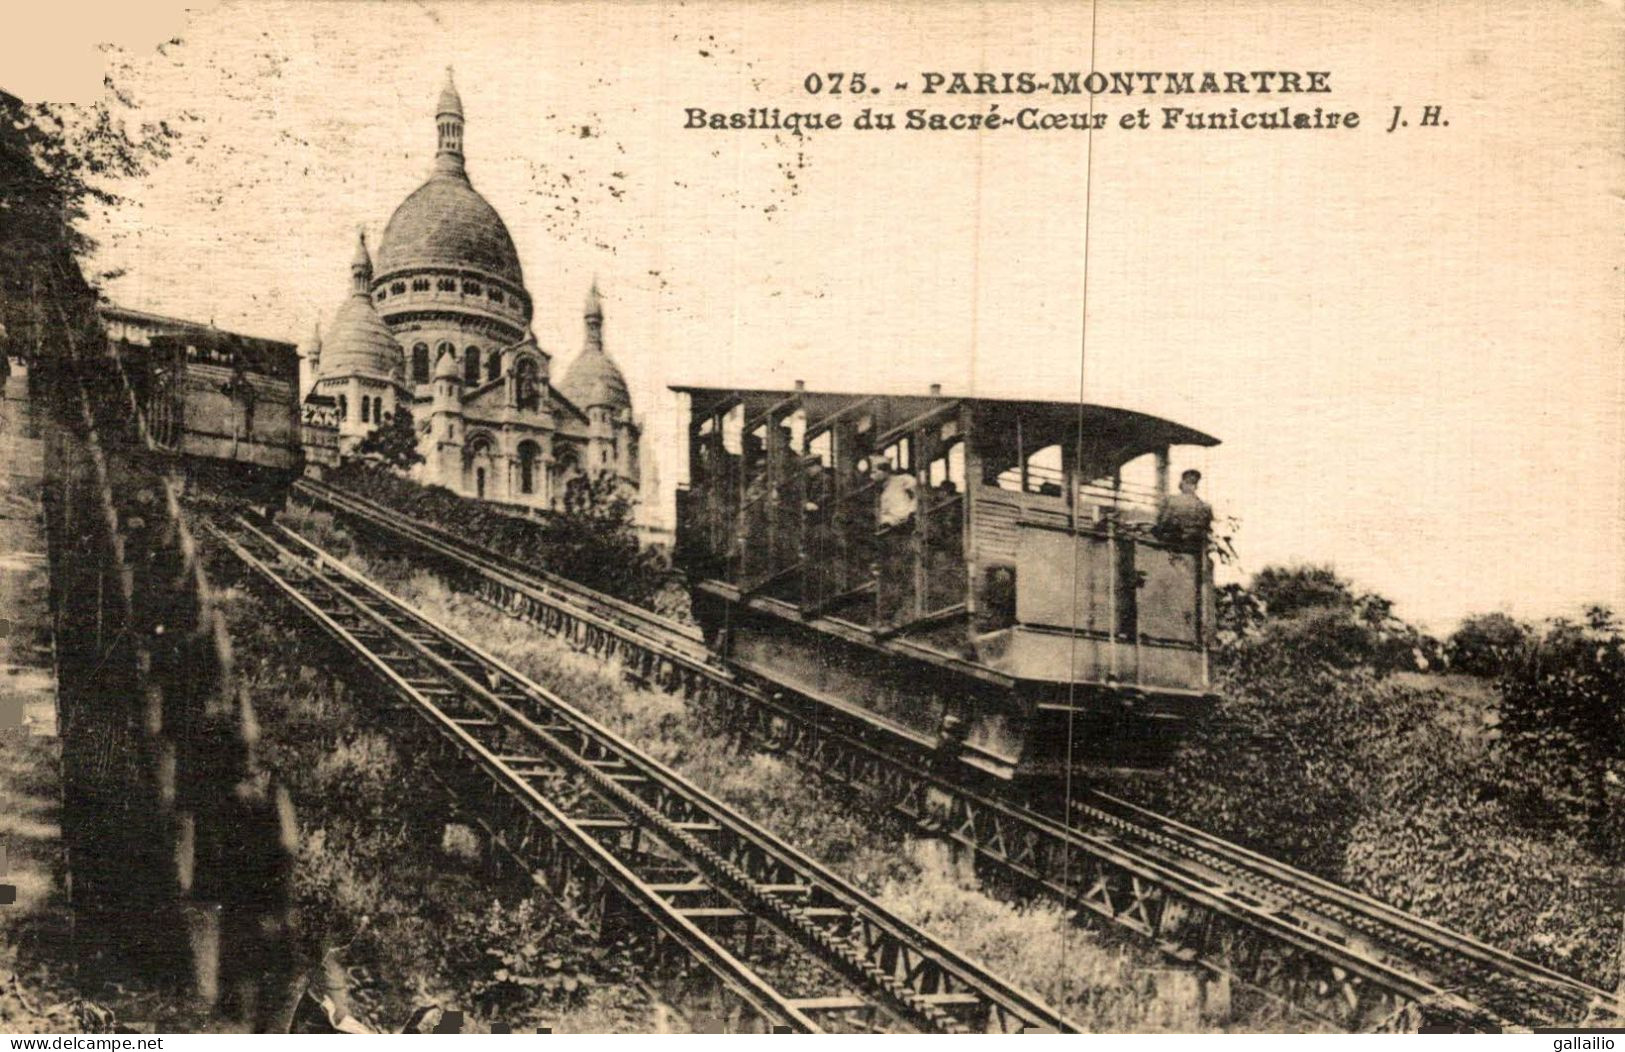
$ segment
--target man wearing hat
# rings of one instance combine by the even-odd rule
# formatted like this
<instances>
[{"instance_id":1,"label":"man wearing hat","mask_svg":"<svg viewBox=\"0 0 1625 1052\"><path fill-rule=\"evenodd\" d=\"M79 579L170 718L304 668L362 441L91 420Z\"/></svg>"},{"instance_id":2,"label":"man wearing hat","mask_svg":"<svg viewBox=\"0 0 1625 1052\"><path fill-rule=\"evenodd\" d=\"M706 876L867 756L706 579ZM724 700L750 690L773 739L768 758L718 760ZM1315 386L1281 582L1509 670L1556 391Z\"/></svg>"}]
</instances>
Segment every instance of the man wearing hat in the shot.
<instances>
[{"instance_id":1,"label":"man wearing hat","mask_svg":"<svg viewBox=\"0 0 1625 1052\"><path fill-rule=\"evenodd\" d=\"M1212 520L1212 508L1195 494L1202 475L1197 470L1189 469L1181 474L1179 492L1169 495L1163 500L1155 529L1156 536L1169 543L1198 549L1204 545Z\"/></svg>"}]
</instances>

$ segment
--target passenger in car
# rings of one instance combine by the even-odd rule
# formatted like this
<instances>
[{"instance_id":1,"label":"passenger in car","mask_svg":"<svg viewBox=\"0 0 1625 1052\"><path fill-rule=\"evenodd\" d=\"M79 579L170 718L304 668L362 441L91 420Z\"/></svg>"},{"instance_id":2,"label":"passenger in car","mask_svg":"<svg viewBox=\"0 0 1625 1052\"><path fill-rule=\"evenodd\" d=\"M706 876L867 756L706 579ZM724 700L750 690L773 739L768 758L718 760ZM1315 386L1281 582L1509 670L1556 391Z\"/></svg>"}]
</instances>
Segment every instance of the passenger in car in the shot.
<instances>
[{"instance_id":1,"label":"passenger in car","mask_svg":"<svg viewBox=\"0 0 1625 1052\"><path fill-rule=\"evenodd\" d=\"M805 463L805 511L810 514L827 513L832 493L833 477L828 467L820 459L814 458Z\"/></svg>"},{"instance_id":2,"label":"passenger in car","mask_svg":"<svg viewBox=\"0 0 1625 1052\"><path fill-rule=\"evenodd\" d=\"M1178 492L1165 498L1160 508L1154 534L1166 543L1198 548L1204 544L1212 521L1212 508L1195 493L1202 477L1200 472L1190 468L1182 473Z\"/></svg>"},{"instance_id":3,"label":"passenger in car","mask_svg":"<svg viewBox=\"0 0 1625 1052\"><path fill-rule=\"evenodd\" d=\"M888 461L882 461L889 473L885 480L881 491L879 511L879 523L882 529L913 521L917 503L917 481L912 474L892 467Z\"/></svg>"}]
</instances>

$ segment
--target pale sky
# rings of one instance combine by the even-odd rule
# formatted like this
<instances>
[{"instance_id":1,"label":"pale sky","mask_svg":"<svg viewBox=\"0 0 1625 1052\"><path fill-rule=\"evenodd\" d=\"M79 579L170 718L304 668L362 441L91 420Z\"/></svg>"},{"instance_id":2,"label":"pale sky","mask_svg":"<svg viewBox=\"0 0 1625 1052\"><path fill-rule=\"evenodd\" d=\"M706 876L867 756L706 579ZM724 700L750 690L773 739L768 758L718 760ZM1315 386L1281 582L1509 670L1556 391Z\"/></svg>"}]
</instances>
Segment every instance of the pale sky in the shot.
<instances>
[{"instance_id":1,"label":"pale sky","mask_svg":"<svg viewBox=\"0 0 1625 1052\"><path fill-rule=\"evenodd\" d=\"M132 47L123 78L151 115L193 113L182 148L98 226L114 301L299 341L343 300L357 225L375 247L393 208L427 176L434 146L432 107L449 63L464 99L469 176L508 223L536 306L535 332L560 374L581 344L580 304L595 274L606 296L606 337L646 418L664 503L681 468L673 383L919 391L935 381L954 391L1073 400L1084 400L1144 409L1214 433L1224 444L1188 455L1219 515L1237 517L1243 572L1290 560L1324 561L1440 630L1467 612L1571 613L1590 600L1625 608L1625 290L1620 271L1625 240L1625 37L1617 4L1236 3L1104 1L1089 5L947 4L231 4L195 15L166 54ZM1088 110L1088 98L920 96L923 70L1090 70L1103 70L1331 70L1329 95L1098 97L1112 125L1102 132L824 132L806 136L684 130L684 108L906 111ZM1142 105L1249 109L1285 105L1361 113L1356 131L1123 131L1115 118ZM862 70L883 93L861 101L803 91L807 73ZM1386 130L1395 104L1416 124L1427 103L1440 104L1449 127ZM1087 319L1082 309L1087 211Z\"/></svg>"}]
</instances>

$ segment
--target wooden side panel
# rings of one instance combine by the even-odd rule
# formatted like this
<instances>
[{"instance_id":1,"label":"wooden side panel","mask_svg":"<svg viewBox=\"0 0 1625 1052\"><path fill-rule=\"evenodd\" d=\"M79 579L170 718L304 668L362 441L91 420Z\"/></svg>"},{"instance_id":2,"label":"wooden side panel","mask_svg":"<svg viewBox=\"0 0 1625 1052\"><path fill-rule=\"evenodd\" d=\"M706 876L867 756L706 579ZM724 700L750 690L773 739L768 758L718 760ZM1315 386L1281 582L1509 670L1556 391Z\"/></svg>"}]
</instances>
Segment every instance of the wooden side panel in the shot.
<instances>
[{"instance_id":1,"label":"wooden side panel","mask_svg":"<svg viewBox=\"0 0 1625 1052\"><path fill-rule=\"evenodd\" d=\"M1199 557L1196 553L1169 550L1155 545L1142 544L1138 546L1136 565L1141 581L1138 606L1140 635L1151 639L1194 644L1200 639L1199 623L1197 561Z\"/></svg>"},{"instance_id":2,"label":"wooden side panel","mask_svg":"<svg viewBox=\"0 0 1625 1052\"><path fill-rule=\"evenodd\" d=\"M1017 619L1020 623L1072 628L1104 633L1110 630L1112 561L1110 547L1104 538L1033 528L1019 530L1017 566Z\"/></svg>"},{"instance_id":3,"label":"wooden side panel","mask_svg":"<svg viewBox=\"0 0 1625 1052\"><path fill-rule=\"evenodd\" d=\"M1013 498L1005 501L1003 491L989 488L978 489L973 505L972 550L981 563L1015 563L1017 556L1017 544L1019 507Z\"/></svg>"}]
</instances>

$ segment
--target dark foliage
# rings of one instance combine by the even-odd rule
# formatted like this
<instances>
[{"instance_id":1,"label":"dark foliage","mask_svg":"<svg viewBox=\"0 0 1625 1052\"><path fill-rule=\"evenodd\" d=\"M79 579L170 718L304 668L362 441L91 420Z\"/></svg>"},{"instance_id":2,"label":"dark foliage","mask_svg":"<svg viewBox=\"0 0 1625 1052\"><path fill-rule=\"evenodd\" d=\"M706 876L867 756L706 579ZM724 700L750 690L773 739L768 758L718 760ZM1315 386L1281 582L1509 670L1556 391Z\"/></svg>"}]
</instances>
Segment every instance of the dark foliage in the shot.
<instances>
[{"instance_id":1,"label":"dark foliage","mask_svg":"<svg viewBox=\"0 0 1625 1052\"><path fill-rule=\"evenodd\" d=\"M28 104L0 90L0 137L5 141L0 156L0 214L5 215L0 247L14 267L20 255L40 255L64 243L75 256L86 257L96 244L77 227L92 207L114 205L124 200L116 190L119 182L144 175L152 163L167 158L180 134L178 127L167 120L132 126L123 117L133 103L109 81L107 98L87 107Z\"/></svg>"},{"instance_id":2,"label":"dark foliage","mask_svg":"<svg viewBox=\"0 0 1625 1052\"><path fill-rule=\"evenodd\" d=\"M364 437L357 447L358 455L390 467L405 470L425 460L418 450L418 434L410 407L401 404L382 426L376 428Z\"/></svg>"},{"instance_id":3,"label":"dark foliage","mask_svg":"<svg viewBox=\"0 0 1625 1052\"><path fill-rule=\"evenodd\" d=\"M576 478L566 488L563 510L550 519L546 532L548 567L554 571L590 587L637 603L650 603L664 578L663 559L656 553L643 550L632 527L633 505L622 483L607 472L592 479Z\"/></svg>"},{"instance_id":4,"label":"dark foliage","mask_svg":"<svg viewBox=\"0 0 1625 1052\"><path fill-rule=\"evenodd\" d=\"M1625 670L1625 635L1617 618L1606 608L1592 607L1581 624L1563 619L1551 623L1540 638L1531 638L1507 663L1500 684L1500 729L1506 750L1526 775L1517 780L1512 802L1526 822L1543 826L1584 824L1594 841L1618 862L1625 857Z\"/></svg>"},{"instance_id":5,"label":"dark foliage","mask_svg":"<svg viewBox=\"0 0 1625 1052\"><path fill-rule=\"evenodd\" d=\"M1167 779L1165 802L1172 810L1200 827L1337 880L1352 827L1366 810L1374 772L1393 754L1424 747L1418 738L1430 733L1426 703L1412 692L1359 667L1336 668L1291 657L1291 639L1310 637L1318 623L1333 627L1333 637L1318 653L1342 655L1356 648L1346 623L1323 615L1289 621L1302 632L1249 650L1245 664L1226 673L1220 686L1222 698L1210 724L1181 749Z\"/></svg>"},{"instance_id":6,"label":"dark foliage","mask_svg":"<svg viewBox=\"0 0 1625 1052\"><path fill-rule=\"evenodd\" d=\"M1482 680L1414 674L1444 667L1444 647L1393 615L1392 604L1321 567L1266 568L1248 586L1228 585L1217 593L1216 685L1222 697L1212 721L1182 747L1166 779L1145 799L1205 829L1595 982L1616 982L1620 916L1606 885L1625 835L1620 744L1625 734L1625 646L1616 623L1598 611L1584 624L1560 623L1513 651L1504 680L1500 735L1492 729L1494 697ZM1471 618L1451 644L1452 654L1492 655L1510 634L1496 620Z\"/></svg>"},{"instance_id":7,"label":"dark foliage","mask_svg":"<svg viewBox=\"0 0 1625 1052\"><path fill-rule=\"evenodd\" d=\"M345 465L329 478L334 485L395 508L408 516L444 528L480 546L637 604L654 608L669 572L662 553L640 547L632 523L633 505L620 483L608 474L591 481L576 479L567 490L562 510L537 519L505 512L483 502L464 499L443 488L419 485L375 464L359 460Z\"/></svg>"},{"instance_id":8,"label":"dark foliage","mask_svg":"<svg viewBox=\"0 0 1625 1052\"><path fill-rule=\"evenodd\" d=\"M1231 583L1217 593L1218 661L1247 676L1269 671L1285 673L1365 669L1381 675L1396 671L1435 668L1442 664L1440 643L1393 614L1393 602L1375 593L1361 592L1327 566L1271 567L1258 572L1247 587Z\"/></svg>"},{"instance_id":9,"label":"dark foliage","mask_svg":"<svg viewBox=\"0 0 1625 1052\"><path fill-rule=\"evenodd\" d=\"M1262 604L1271 618L1280 619L1305 610L1322 608L1352 610L1356 597L1350 582L1338 576L1330 566L1299 565L1290 567L1270 566L1256 573L1247 590Z\"/></svg>"},{"instance_id":10,"label":"dark foliage","mask_svg":"<svg viewBox=\"0 0 1625 1052\"><path fill-rule=\"evenodd\" d=\"M1482 676L1498 676L1507 669L1508 663L1524 649L1530 633L1529 627L1503 613L1497 612L1466 617L1446 642L1446 656L1453 671Z\"/></svg>"}]
</instances>

